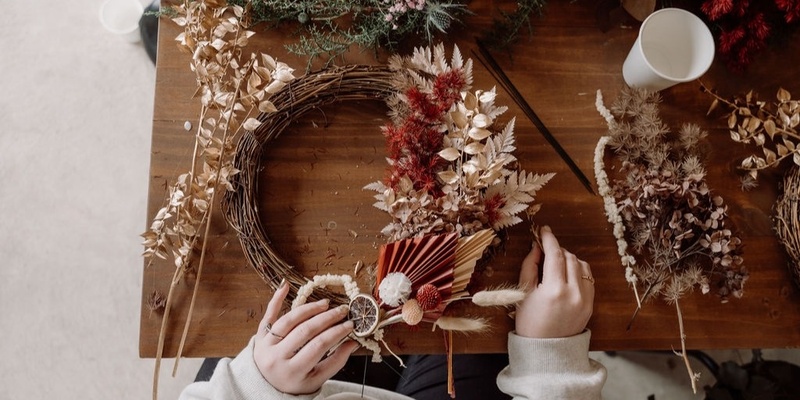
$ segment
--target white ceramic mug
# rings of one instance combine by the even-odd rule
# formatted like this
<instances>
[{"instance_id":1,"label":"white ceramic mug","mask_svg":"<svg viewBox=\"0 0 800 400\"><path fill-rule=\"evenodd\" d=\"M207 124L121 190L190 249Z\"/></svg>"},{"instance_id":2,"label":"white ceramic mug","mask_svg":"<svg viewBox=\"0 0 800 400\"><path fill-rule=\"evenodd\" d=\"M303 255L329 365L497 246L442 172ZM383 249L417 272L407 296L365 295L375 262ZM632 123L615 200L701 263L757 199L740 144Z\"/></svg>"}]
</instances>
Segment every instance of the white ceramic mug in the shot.
<instances>
[{"instance_id":1,"label":"white ceramic mug","mask_svg":"<svg viewBox=\"0 0 800 400\"><path fill-rule=\"evenodd\" d=\"M102 5L99 12L99 18L102 24L108 31L118 35L130 42L134 43L141 40L139 29L139 22L145 9L139 0L107 0Z\"/></svg>"},{"instance_id":2,"label":"white ceramic mug","mask_svg":"<svg viewBox=\"0 0 800 400\"><path fill-rule=\"evenodd\" d=\"M664 8L649 15L642 24L637 38L623 65L623 78L629 86L658 91L680 83L695 80L704 74L713 62L715 49L714 40L707 26L695 15L685 10L674 8Z\"/></svg>"}]
</instances>

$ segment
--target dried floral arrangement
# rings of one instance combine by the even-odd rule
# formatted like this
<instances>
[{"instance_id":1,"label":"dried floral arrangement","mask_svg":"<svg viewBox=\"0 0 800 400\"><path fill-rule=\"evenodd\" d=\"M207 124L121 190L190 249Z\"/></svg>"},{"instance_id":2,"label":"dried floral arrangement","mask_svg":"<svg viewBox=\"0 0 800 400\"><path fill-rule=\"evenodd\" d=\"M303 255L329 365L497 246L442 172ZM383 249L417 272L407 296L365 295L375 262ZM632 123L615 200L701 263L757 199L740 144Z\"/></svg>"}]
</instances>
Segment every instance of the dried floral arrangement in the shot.
<instances>
[{"instance_id":1,"label":"dried floral arrangement","mask_svg":"<svg viewBox=\"0 0 800 400\"><path fill-rule=\"evenodd\" d=\"M727 207L721 197L712 193L705 179L705 171L696 145L706 134L695 125L686 124L675 133L660 119L658 108L660 99L657 93L638 89L624 88L609 110L604 106L602 96L598 90L596 106L610 128L607 135L599 140L595 155L595 173L600 193L603 197L607 218L612 224L626 278L633 288L637 302L637 312L646 300L658 298L675 305L679 324L682 352L692 383L692 388L696 393L696 378L686 357L685 336L679 300L698 287L704 295L714 289L724 303L731 297L741 297L748 272L743 263L741 240L732 230L727 215ZM618 178L610 181L603 161L606 148L613 150L619 163Z\"/></svg>"},{"instance_id":2,"label":"dried floral arrangement","mask_svg":"<svg viewBox=\"0 0 800 400\"><path fill-rule=\"evenodd\" d=\"M175 40L191 55L190 69L196 74L200 107L190 168L169 187L164 206L157 213L144 236L145 258L171 260L176 269L166 298L155 292L148 304L164 308L154 376L153 398L157 398L158 379L173 290L190 269L195 273L195 285L175 364L177 369L191 318L206 252L206 239L218 194L224 193L223 206L226 217L238 232L249 261L274 288L283 277L295 288L295 306L316 295L351 305L351 318L361 324L357 339L379 357L383 327L400 321L410 325L425 321L449 332L482 330L488 325L482 319L445 315L445 308L455 300L469 300L480 306L511 305L525 296L523 289L511 287L483 291L472 296L466 291L476 264L496 238L496 231L520 222L519 213L534 214L536 207L529 207L536 193L551 177L517 171L514 156L513 120L497 131L495 121L507 108L494 106L495 91L468 92L471 81L471 61L463 62L457 48L449 64L445 59L443 47L417 49L412 57L394 57L389 67L355 66L331 68L295 79L293 69L265 54L245 55L244 48L253 33L245 28L248 8L228 5L222 0L188 1L173 7L173 21L185 29ZM262 147L304 113L327 103L361 99L390 100L394 122L384 129L391 144L390 131L404 130L414 124L428 124L405 132L438 141L439 145L424 149L410 136L396 143L394 157L400 165L433 148L428 161L437 166L434 179L427 181L428 198L419 198L407 170L378 197L394 192L410 201L423 200L443 208L439 214L425 202L428 211L400 221L411 225L387 233L390 242L381 248L375 287L365 295L350 276L321 275L311 278L302 276L271 249L253 202L255 182ZM327 286L343 285L345 296L324 290ZM387 211L403 203L383 198ZM459 195L477 204L466 203Z\"/></svg>"},{"instance_id":3,"label":"dried floral arrangement","mask_svg":"<svg viewBox=\"0 0 800 400\"><path fill-rule=\"evenodd\" d=\"M253 33L242 24L244 8L236 6L228 6L224 0L186 1L173 7L176 14L173 21L185 30L176 39L180 48L191 55L189 66L196 75L200 108L194 133L194 142L189 171L181 175L169 186L164 206L157 212L148 230L143 234L144 256L149 259L148 269L156 258L172 260L175 270L166 299L159 299L162 295L156 292L151 296L154 306L163 305L164 311L159 339L154 376L153 397L157 398L158 379L166 329L169 319L174 289L188 271L193 270L195 274L195 285L173 372L177 368L191 320L192 312L205 258L206 241L212 213L220 193L233 188L231 180L239 171L231 164L236 141L243 130L255 129L259 122L253 117L259 113L267 113L276 109L269 98L294 78L292 69L265 54L245 54L243 50ZM186 129L191 131L193 123L187 122Z\"/></svg>"},{"instance_id":4,"label":"dried floral arrangement","mask_svg":"<svg viewBox=\"0 0 800 400\"><path fill-rule=\"evenodd\" d=\"M507 110L506 106L495 106L496 90L468 92L472 77L472 60L464 62L456 46L450 65L445 58L443 45L417 50L409 57L394 56L388 65L393 72L393 94L388 101L392 122L382 128L387 141L389 169L385 180L371 183L364 188L377 192L375 207L387 212L393 219L381 232L392 241L430 233L455 232L466 236L488 228L498 231L523 221L518 215L528 209L535 195L555 174L540 175L516 170L514 118L501 128L496 128L496 120Z\"/></svg>"},{"instance_id":5,"label":"dried floral arrangement","mask_svg":"<svg viewBox=\"0 0 800 400\"><path fill-rule=\"evenodd\" d=\"M775 212L774 218L776 235L782 243L790 259L788 266L795 283L796 287L800 288L800 167L795 165L785 173L782 185L782 193L776 201L774 208Z\"/></svg>"},{"instance_id":6,"label":"dried floral arrangement","mask_svg":"<svg viewBox=\"0 0 800 400\"><path fill-rule=\"evenodd\" d=\"M379 47L394 48L397 43L412 38L422 36L426 43L431 43L435 33L448 33L454 23L460 23L463 17L472 14L467 5L459 1L445 0L335 0L322 2L311 0L228 0L233 4L252 9L252 23L262 22L276 26L293 22L298 41L287 45L287 51L308 57L310 63L315 57L325 57L329 63L354 45L364 49L375 49ZM532 13L541 13L545 3L543 0L518 0L515 12L502 12L502 19L497 19L486 36L489 42L500 47L508 46L516 39L520 30L529 24Z\"/></svg>"},{"instance_id":7,"label":"dried floral arrangement","mask_svg":"<svg viewBox=\"0 0 800 400\"><path fill-rule=\"evenodd\" d=\"M317 295L351 307L350 318L357 322L356 339L380 360L381 344L391 353L383 338L385 327L398 323L413 325L428 322L452 335L453 331L480 331L488 327L485 320L445 314L445 308L456 300L469 300L482 306L514 304L525 295L522 289L513 287L487 290L470 297L467 289L478 261L490 245L497 243L496 232L522 221L518 214L525 212L531 216L537 208L530 206L537 192L554 174L539 175L517 170L512 120L499 129L496 120L508 108L495 106L495 90L470 92L472 62L463 60L457 47L448 61L442 44L432 48L417 48L410 57L393 56L388 67L354 66L332 68L309 74L293 81L291 87L277 92L271 99L277 111L259 116L260 125L240 139L233 166L241 171L232 178L234 190L226 193L224 204L230 225L237 231L251 265L274 287L285 278L293 289L293 307ZM351 276L324 274L307 278L286 262L272 248L260 221L254 190L263 147L281 133L291 121L324 104L357 99L381 99L389 103L391 122L382 128L387 142L389 168L385 180L368 184L365 189L377 191L375 206L387 212L393 219L382 231L388 243L381 247L376 269L376 279L371 290L363 292ZM344 288L344 296L328 289L337 286Z\"/></svg>"},{"instance_id":8,"label":"dried floral arrangement","mask_svg":"<svg viewBox=\"0 0 800 400\"><path fill-rule=\"evenodd\" d=\"M742 160L740 167L745 173L741 180L743 190L751 189L757 186L758 171L779 166L782 161L789 159L796 165L800 166L800 118L800 101L792 99L791 93L782 88L778 89L775 102L760 101L752 90L743 96L737 96L729 101L703 85L701 89L714 98L707 114L712 113L720 104L728 108L727 124L731 139L738 143L751 144L761 147L763 156L754 154Z\"/></svg>"},{"instance_id":9,"label":"dried floral arrangement","mask_svg":"<svg viewBox=\"0 0 800 400\"><path fill-rule=\"evenodd\" d=\"M800 20L800 2L793 0L771 0L763 1L741 0L705 0L701 5L701 11L713 25L718 44L718 52L732 70L743 70L757 58L759 52L766 48L771 40L776 37L785 36L787 30Z\"/></svg>"}]
</instances>

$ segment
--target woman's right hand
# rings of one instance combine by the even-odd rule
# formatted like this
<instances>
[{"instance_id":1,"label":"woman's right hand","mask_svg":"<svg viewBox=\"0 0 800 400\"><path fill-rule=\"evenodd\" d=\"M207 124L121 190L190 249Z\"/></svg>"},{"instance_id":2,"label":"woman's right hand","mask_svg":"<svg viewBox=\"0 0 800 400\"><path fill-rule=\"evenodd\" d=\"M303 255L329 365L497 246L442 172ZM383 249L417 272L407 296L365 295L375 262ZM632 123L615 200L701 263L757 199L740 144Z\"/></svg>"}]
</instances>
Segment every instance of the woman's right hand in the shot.
<instances>
[{"instance_id":1,"label":"woman's right hand","mask_svg":"<svg viewBox=\"0 0 800 400\"><path fill-rule=\"evenodd\" d=\"M594 281L589 264L581 260L560 246L548 225L540 229L542 246L535 245L522 264L520 274L520 286L529 288L529 292L517 308L515 325L517 335L532 338L557 338L577 335L584 330L592 313L594 294ZM541 284L538 270L543 262Z\"/></svg>"}]
</instances>

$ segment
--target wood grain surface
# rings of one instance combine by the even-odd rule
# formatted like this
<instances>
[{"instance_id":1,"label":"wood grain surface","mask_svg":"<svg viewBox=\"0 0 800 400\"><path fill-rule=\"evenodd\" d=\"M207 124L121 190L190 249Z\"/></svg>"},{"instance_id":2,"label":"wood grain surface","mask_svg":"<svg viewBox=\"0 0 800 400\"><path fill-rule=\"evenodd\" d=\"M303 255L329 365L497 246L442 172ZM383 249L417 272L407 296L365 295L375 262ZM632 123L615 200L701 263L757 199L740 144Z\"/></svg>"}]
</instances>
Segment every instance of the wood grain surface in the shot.
<instances>
[{"instance_id":1,"label":"wood grain surface","mask_svg":"<svg viewBox=\"0 0 800 400\"><path fill-rule=\"evenodd\" d=\"M326 271L352 273L355 262L373 263L384 240L377 235L389 217L372 206L372 194L361 187L385 176L384 144L379 127L387 121L385 105L378 102L340 103L307 113L265 150L259 184L261 221L278 252L308 275ZM722 120L705 116L711 98L700 92L696 81L663 90L662 116L666 123L676 129L685 122L695 122L711 133L706 142L709 186L726 199L732 219L746 246L744 257L751 274L743 297L722 305L714 295L691 294L681 301L689 348L777 348L800 346L800 295L789 279L786 257L774 235L770 216L782 170L763 173L760 187L747 193L740 191L735 171L738 161L755 149L731 142ZM532 37L524 36L510 53L494 53L497 60L545 124L586 175L593 181L593 151L598 138L606 132L605 123L595 110L595 91L601 89L610 104L624 84L620 68L639 30L636 21L617 24L604 33L598 26L591 1L548 2L543 18L534 17ZM681 346L674 307L658 301L646 304L628 331L628 323L637 303L624 279L610 225L603 216L603 199L589 194L505 92L498 86L498 102L510 108L503 118L517 117L518 158L524 170L558 174L536 197L543 206L535 222L550 225L563 246L591 264L596 283L595 309L590 324L593 350L671 349ZM247 263L235 233L219 212L212 217L211 239L184 357L235 356L254 332L272 291ZM160 25L147 224L164 202L166 186L187 169L194 137L184 129L184 121L196 122L199 106L193 98L195 79L188 66L189 55L179 52L172 39L181 31L173 22L163 19ZM800 37L765 51L746 73L732 73L718 59L702 81L727 96L754 89L770 100L779 86L800 95L795 66L800 59ZM140 357L155 357L162 314L150 312L144 303L154 289L167 293L174 268L167 262L144 267L140 339ZM494 329L484 334L455 337L454 351L465 353L506 351L506 333L513 325L504 309L487 310L463 305L463 313L488 317ZM520 263L532 242L526 223L512 228L503 251L492 261L492 273L479 278L484 286L516 281ZM443 353L442 332L398 326L389 329L387 341L397 353ZM167 332L164 356L171 357L176 353L195 279L190 274L178 286ZM486 28L498 6L495 2L471 2L476 13L467 24L443 40L459 45L466 57L475 48L472 36ZM258 27L250 47L272 55L302 71L306 60L285 54L282 31ZM353 51L337 63L381 63L385 54ZM497 84L476 60L474 88L490 88ZM363 291L368 291L366 275L359 273Z\"/></svg>"}]
</instances>

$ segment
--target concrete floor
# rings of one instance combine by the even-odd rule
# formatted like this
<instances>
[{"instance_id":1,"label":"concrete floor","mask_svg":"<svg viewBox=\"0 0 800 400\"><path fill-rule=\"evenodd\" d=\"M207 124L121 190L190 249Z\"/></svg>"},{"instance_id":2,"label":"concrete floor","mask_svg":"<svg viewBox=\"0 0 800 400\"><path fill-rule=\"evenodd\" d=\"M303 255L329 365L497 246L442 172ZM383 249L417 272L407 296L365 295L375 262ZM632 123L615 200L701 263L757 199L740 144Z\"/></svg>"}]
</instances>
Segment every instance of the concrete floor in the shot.
<instances>
[{"instance_id":1,"label":"concrete floor","mask_svg":"<svg viewBox=\"0 0 800 400\"><path fill-rule=\"evenodd\" d=\"M142 263L139 234L144 230L155 71L141 44L130 44L104 30L97 19L101 0L62 2L35 0L4 2L0 25L0 109L5 110L0 135L0 224L4 229L0 237L0 369L0 399L144 399L150 396L154 360L137 358ZM657 400L703 398L702 393L692 397L681 361L671 356L627 352L611 357L602 353L592 354L607 366L610 376L604 392L607 399L645 399L653 393ZM184 359L176 379L163 374L160 387L161 399L173 399L193 379L201 360ZM718 359L750 360L749 350L713 352ZM766 358L798 358L796 351L768 351ZM699 364L706 383L713 381ZM166 361L164 371L171 369L172 363Z\"/></svg>"}]
</instances>

